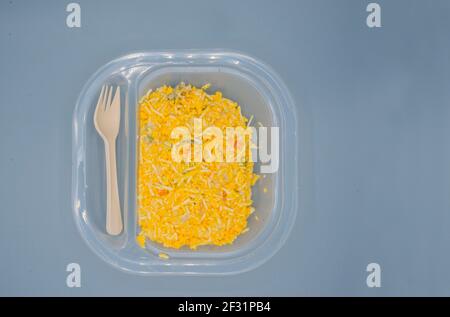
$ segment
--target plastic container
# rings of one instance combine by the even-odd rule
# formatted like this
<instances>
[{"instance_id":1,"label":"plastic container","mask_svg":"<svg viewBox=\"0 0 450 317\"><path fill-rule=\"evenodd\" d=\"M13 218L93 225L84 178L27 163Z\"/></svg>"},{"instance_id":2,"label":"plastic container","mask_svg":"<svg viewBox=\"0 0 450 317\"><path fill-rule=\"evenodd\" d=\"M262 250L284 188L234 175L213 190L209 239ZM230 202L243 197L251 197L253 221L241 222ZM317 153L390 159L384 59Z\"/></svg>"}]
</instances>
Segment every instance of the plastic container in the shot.
<instances>
[{"instance_id":1,"label":"plastic container","mask_svg":"<svg viewBox=\"0 0 450 317\"><path fill-rule=\"evenodd\" d=\"M268 66L253 58L240 53L219 50L205 51L183 51L145 52L131 54L112 61L97 71L88 81L82 90L75 108L73 122L73 190L72 194L74 219L82 237L96 254L108 263L124 271L145 275L178 274L224 275L247 271L260 265L276 253L286 240L294 223L297 210L297 144L296 140L297 122L296 111L289 93L280 79ZM138 101L150 88L156 88L164 84L175 85L181 81L198 86L211 83L210 93L218 89L228 98L238 102L246 116L254 115L254 122L261 122L265 127L279 126L280 143L279 150L279 168L276 173L268 174L259 180L253 189L255 213L249 217L249 232L241 236L231 245L218 247L206 246L193 251L189 249L166 249L161 245L147 242L147 249L139 248L135 239L138 232L137 217L136 177L138 157L137 113ZM105 230L105 169L103 143L93 124L93 113L102 84L120 85L122 94L121 126L117 142L117 162L119 190L125 230L118 236L109 236ZM161 251L169 255L169 259L162 259L158 256Z\"/></svg>"}]
</instances>

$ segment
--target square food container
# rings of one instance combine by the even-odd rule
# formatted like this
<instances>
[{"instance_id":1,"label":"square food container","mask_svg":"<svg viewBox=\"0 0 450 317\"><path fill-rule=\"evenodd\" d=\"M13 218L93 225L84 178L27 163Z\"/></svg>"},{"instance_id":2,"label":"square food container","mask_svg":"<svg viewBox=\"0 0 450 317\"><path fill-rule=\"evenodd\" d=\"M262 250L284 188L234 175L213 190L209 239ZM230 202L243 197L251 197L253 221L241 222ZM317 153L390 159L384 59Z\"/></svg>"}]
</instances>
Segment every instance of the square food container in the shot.
<instances>
[{"instance_id":1,"label":"square food container","mask_svg":"<svg viewBox=\"0 0 450 317\"><path fill-rule=\"evenodd\" d=\"M298 205L297 200L298 177L297 166L297 113L287 88L271 68L259 61L242 53L217 50L208 51L189 50L183 51L148 52L134 53L112 61L97 71L87 82L78 98L73 117L73 163L72 198L74 219L81 236L95 253L108 263L127 272L146 275L179 274L219 275L240 273L258 267L276 253L286 240L294 223ZM279 127L279 166L276 172L264 174L253 187L252 194L255 211L248 219L248 232L238 237L232 245L218 246L203 246L195 250L165 248L161 245L147 240L146 249L139 247L135 239L139 229L137 223L137 169L139 160L138 145L138 100L150 90L165 85L175 85L182 82L200 87L207 83L211 84L208 93L220 90L226 98L236 101L241 107L243 114L266 127ZM100 90L105 83L121 87L121 120L120 131L116 142L117 150L117 172L124 229L119 236L109 236L105 229L106 207L106 188L105 163L103 143L94 126L93 116ZM160 252L170 257L165 259L159 257ZM255 167L257 175L260 164L256 161Z\"/></svg>"}]
</instances>

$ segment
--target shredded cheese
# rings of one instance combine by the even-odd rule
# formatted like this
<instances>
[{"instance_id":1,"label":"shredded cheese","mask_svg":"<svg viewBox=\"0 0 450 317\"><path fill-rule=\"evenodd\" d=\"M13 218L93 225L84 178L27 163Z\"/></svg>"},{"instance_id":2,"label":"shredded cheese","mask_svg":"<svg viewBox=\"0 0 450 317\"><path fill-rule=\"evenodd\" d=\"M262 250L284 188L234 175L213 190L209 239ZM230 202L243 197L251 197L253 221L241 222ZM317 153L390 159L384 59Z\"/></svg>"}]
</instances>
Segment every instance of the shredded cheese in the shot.
<instances>
[{"instance_id":1,"label":"shredded cheese","mask_svg":"<svg viewBox=\"0 0 450 317\"><path fill-rule=\"evenodd\" d=\"M169 258L169 256L167 254L163 253L159 253L158 255L161 259L168 260Z\"/></svg>"},{"instance_id":2,"label":"shredded cheese","mask_svg":"<svg viewBox=\"0 0 450 317\"><path fill-rule=\"evenodd\" d=\"M146 94L139 102L139 140L138 191L138 222L140 231L136 239L139 246L145 247L146 239L160 243L166 247L179 248L185 246L194 249L202 245L219 245L231 244L239 235L248 231L246 218L255 211L252 206L251 189L259 177L253 171L253 163L250 156L239 162L206 162L203 158L202 162L175 162L171 157L172 148L178 141L171 138L171 133L175 127L186 126L194 136L193 120L201 117L203 129L210 127L217 127L222 130L224 135L227 127L248 127L249 120L241 113L239 105L235 102L223 97L221 91L210 95L204 90L210 88L208 84L200 88L182 83L175 87L163 86ZM194 149L194 143L200 141L192 138L191 145ZM203 140L208 137L204 135Z\"/></svg>"}]
</instances>

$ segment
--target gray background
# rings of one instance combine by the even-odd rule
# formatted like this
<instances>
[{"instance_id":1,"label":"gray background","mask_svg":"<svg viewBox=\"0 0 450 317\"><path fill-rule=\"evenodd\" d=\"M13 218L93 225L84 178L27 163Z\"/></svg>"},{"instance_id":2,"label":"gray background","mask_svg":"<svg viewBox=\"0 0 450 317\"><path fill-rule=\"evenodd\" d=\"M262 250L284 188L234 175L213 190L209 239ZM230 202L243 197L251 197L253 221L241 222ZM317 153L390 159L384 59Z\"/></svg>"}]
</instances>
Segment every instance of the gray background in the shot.
<instances>
[{"instance_id":1,"label":"gray background","mask_svg":"<svg viewBox=\"0 0 450 317\"><path fill-rule=\"evenodd\" d=\"M65 7L70 1L2 1L0 5L0 212L0 295L187 295L450 295L450 42L450 1L378 1L382 7L382 29L370 29L365 25L367 1L81 1L82 25L80 29L67 29ZM140 277L123 273L105 264L85 245L75 227L71 212L71 122L74 105L82 86L93 72L111 59L137 49L224 48L241 50L269 63L286 82L307 121L301 130L309 134L312 146L302 149L312 166L303 173L302 203L292 235L277 255L256 270L240 275L222 278L200 277ZM382 288L370 290L366 285L366 264L377 261L382 267ZM67 289L65 267L70 262L79 262L82 268L82 288Z\"/></svg>"}]
</instances>

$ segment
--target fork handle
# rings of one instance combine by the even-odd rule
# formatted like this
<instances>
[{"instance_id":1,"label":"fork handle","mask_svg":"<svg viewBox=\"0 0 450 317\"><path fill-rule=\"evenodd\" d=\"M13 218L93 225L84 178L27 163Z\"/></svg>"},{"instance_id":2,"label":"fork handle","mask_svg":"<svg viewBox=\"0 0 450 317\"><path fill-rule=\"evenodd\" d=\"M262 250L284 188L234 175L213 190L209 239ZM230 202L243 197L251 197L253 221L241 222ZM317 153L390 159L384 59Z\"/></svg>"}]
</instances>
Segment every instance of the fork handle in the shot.
<instances>
[{"instance_id":1,"label":"fork handle","mask_svg":"<svg viewBox=\"0 0 450 317\"><path fill-rule=\"evenodd\" d=\"M106 230L108 234L113 235L119 235L123 228L118 188L117 176L116 159L116 152L115 139L113 140L105 140L105 149L106 167L107 197Z\"/></svg>"}]
</instances>

